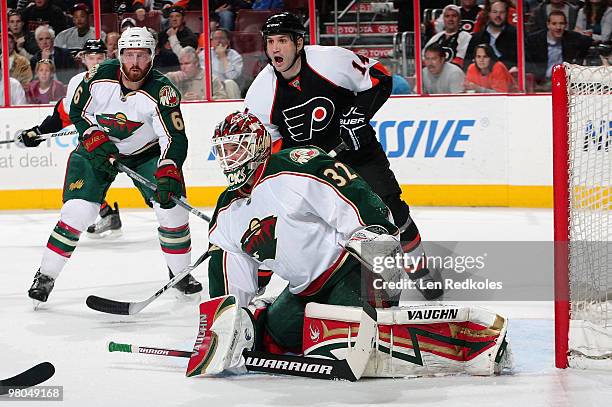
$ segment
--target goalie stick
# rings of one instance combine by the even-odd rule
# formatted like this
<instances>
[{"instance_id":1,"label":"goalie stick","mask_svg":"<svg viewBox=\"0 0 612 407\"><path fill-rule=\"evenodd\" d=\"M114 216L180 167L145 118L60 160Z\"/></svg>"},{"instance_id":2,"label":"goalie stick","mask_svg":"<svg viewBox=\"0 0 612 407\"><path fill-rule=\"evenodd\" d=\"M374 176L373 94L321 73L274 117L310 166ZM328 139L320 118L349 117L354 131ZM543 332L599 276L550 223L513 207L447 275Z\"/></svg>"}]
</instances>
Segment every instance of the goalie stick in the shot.
<instances>
[{"instance_id":1,"label":"goalie stick","mask_svg":"<svg viewBox=\"0 0 612 407\"><path fill-rule=\"evenodd\" d=\"M0 381L0 395L4 395L8 393L11 388L21 388L34 386L44 382L53 376L55 372L54 366L49 362L42 362L17 375Z\"/></svg>"},{"instance_id":2,"label":"goalie stick","mask_svg":"<svg viewBox=\"0 0 612 407\"><path fill-rule=\"evenodd\" d=\"M69 130L67 131L62 131L54 133L49 133L38 135L38 138L42 140L43 141L51 138L64 136L73 135L77 134L77 130ZM0 145L3 144L14 143L18 141L18 139L13 139L9 140L4 140L0 141Z\"/></svg>"},{"instance_id":3,"label":"goalie stick","mask_svg":"<svg viewBox=\"0 0 612 407\"><path fill-rule=\"evenodd\" d=\"M111 159L110 162L120 170L125 173L131 178L135 180L153 191L155 191L157 187L155 184L142 176L128 167L113 159ZM178 198L171 196L171 200L176 204L182 207L193 214L206 221L206 222L210 222L212 219L192 206L184 200L184 197Z\"/></svg>"},{"instance_id":4,"label":"goalie stick","mask_svg":"<svg viewBox=\"0 0 612 407\"><path fill-rule=\"evenodd\" d=\"M137 302L124 302L91 295L87 297L86 302L87 306L91 309L106 313L121 315L133 315L139 312L170 288L171 288L190 273L210 256L209 250L197 259L195 263L187 267L177 274L171 279L161 288L146 300Z\"/></svg>"},{"instance_id":5,"label":"goalie stick","mask_svg":"<svg viewBox=\"0 0 612 407\"><path fill-rule=\"evenodd\" d=\"M376 310L365 302L359 328L355 343L346 359L336 360L294 355L283 355L257 351L245 350L243 353L248 371L332 380L342 380L355 381L360 379L364 372L374 347L377 329L377 319ZM111 342L107 344L109 352L119 352L138 353L164 356L190 358L193 353L188 351L140 346Z\"/></svg>"}]
</instances>

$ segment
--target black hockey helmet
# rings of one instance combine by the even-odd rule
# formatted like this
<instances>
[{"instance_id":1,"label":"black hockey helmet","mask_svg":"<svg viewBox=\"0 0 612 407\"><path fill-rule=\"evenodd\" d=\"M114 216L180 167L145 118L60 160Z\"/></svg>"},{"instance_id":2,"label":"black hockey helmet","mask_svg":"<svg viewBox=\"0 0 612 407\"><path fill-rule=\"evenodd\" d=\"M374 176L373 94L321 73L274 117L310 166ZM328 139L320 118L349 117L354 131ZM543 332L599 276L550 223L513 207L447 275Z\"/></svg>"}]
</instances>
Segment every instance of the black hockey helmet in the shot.
<instances>
[{"instance_id":1,"label":"black hockey helmet","mask_svg":"<svg viewBox=\"0 0 612 407\"><path fill-rule=\"evenodd\" d=\"M282 12L271 16L268 18L262 27L262 34L265 40L266 37L271 35L286 34L290 34L295 42L298 37L304 37L306 31L299 17L292 13L288 12Z\"/></svg>"},{"instance_id":2,"label":"black hockey helmet","mask_svg":"<svg viewBox=\"0 0 612 407\"><path fill-rule=\"evenodd\" d=\"M85 43L82 49L82 52L86 54L95 53L105 53L107 52L107 48L103 41L94 39L90 39L85 42Z\"/></svg>"}]
</instances>

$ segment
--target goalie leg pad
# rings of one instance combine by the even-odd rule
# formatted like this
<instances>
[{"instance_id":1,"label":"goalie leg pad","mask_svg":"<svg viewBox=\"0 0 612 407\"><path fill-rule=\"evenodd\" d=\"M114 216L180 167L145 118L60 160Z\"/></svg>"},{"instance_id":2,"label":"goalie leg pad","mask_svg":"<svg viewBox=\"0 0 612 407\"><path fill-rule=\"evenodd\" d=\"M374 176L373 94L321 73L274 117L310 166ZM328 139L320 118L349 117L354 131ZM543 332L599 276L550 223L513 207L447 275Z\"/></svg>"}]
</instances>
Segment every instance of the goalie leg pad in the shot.
<instances>
[{"instance_id":1,"label":"goalie leg pad","mask_svg":"<svg viewBox=\"0 0 612 407\"><path fill-rule=\"evenodd\" d=\"M242 353L244 349L252 349L255 339L254 327L250 314L243 308L238 307L235 297L231 295L227 295L202 302L200 306L200 320L198 332L192 355L189 361L186 373L188 377L199 375L209 376L221 373L246 373L245 362Z\"/></svg>"},{"instance_id":2,"label":"goalie leg pad","mask_svg":"<svg viewBox=\"0 0 612 407\"><path fill-rule=\"evenodd\" d=\"M378 310L378 331L376 343L376 352L372 353L364 374L365 377L409 377L465 373L473 375L492 375L510 367L509 349L506 341L507 319L482 308L449 306L417 306ZM358 332L360 308L311 303L306 308L303 339L303 353L307 356L342 359L347 356Z\"/></svg>"}]
</instances>

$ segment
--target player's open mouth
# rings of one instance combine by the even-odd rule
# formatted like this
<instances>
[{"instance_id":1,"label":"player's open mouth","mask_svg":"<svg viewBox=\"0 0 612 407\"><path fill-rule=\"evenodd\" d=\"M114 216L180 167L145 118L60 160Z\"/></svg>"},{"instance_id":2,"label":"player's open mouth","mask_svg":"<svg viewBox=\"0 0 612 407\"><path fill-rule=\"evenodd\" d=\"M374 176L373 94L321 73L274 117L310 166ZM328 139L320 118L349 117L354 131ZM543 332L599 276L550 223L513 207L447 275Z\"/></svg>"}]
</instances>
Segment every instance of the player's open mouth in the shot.
<instances>
[{"instance_id":1,"label":"player's open mouth","mask_svg":"<svg viewBox=\"0 0 612 407\"><path fill-rule=\"evenodd\" d=\"M278 56L274 57L274 62L278 64L281 64L282 63L284 59L281 57Z\"/></svg>"}]
</instances>

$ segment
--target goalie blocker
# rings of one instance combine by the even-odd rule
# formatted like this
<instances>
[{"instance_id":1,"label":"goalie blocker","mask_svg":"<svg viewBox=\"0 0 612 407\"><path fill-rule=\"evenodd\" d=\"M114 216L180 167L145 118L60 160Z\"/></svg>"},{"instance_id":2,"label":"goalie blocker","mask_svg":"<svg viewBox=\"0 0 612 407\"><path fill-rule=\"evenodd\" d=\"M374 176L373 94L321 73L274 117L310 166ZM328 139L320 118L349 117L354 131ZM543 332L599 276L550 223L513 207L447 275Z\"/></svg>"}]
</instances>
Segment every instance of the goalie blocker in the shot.
<instances>
[{"instance_id":1,"label":"goalie blocker","mask_svg":"<svg viewBox=\"0 0 612 407\"><path fill-rule=\"evenodd\" d=\"M493 375L511 368L511 360L506 336L508 322L506 318L481 308L450 306L413 306L378 310L376 332L372 331L372 346L374 350L364 360L363 377L396 377L436 375L464 373L475 375ZM244 308L238 308L234 296L223 296L203 302L200 306L200 323L195 345L186 372L187 376L203 375L208 376L223 373L247 373L244 354L253 354L256 334L251 313ZM322 358L335 361L355 360L355 352L363 352L358 339L363 308L353 307L310 303L306 305L303 334L303 361L279 362L305 373L317 373L323 376L334 368L309 362Z\"/></svg>"}]
</instances>

